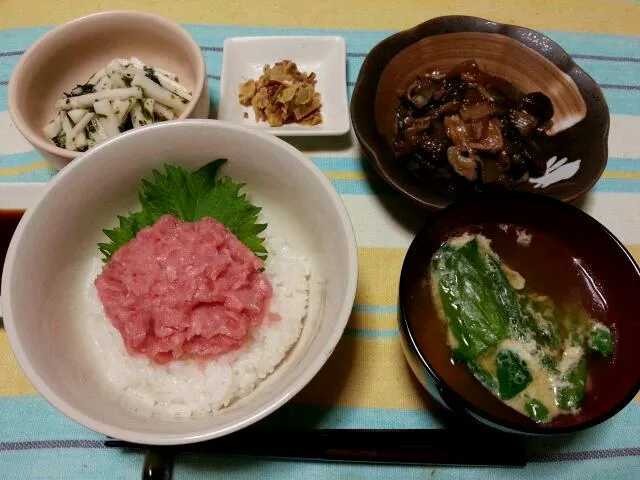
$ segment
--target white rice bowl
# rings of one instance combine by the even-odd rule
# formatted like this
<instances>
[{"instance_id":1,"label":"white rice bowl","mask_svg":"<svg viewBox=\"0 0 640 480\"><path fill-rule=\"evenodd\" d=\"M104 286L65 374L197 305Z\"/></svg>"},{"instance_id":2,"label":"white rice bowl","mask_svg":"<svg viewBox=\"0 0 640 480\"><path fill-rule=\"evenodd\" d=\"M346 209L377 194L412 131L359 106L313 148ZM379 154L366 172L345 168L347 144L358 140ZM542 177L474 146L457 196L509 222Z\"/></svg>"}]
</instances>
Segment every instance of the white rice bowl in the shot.
<instances>
[{"instance_id":1,"label":"white rice bowl","mask_svg":"<svg viewBox=\"0 0 640 480\"><path fill-rule=\"evenodd\" d=\"M265 271L273 287L271 311L279 315L279 321L266 320L251 332L248 344L240 349L204 363L193 360L175 360L163 365L158 365L145 356L131 356L127 351L120 333L105 315L93 281L89 283L85 295L90 326L85 337L87 349L95 357L91 360L102 367L96 370L105 394L113 397L122 405L140 416L185 419L211 414L252 392L281 362L299 338L309 306L310 266L306 258L297 255L283 239L272 236L268 228L265 232L265 246L268 252ZM102 260L96 256L90 278L95 279L102 269Z\"/></svg>"}]
</instances>

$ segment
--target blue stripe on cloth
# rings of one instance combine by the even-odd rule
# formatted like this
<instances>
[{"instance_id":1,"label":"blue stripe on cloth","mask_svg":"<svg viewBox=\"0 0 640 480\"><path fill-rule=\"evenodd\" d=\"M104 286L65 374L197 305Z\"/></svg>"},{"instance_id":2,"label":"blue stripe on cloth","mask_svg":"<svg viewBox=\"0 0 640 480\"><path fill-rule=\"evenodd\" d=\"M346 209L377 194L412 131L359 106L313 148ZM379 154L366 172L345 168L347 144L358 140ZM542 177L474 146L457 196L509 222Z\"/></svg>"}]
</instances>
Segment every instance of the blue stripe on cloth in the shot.
<instances>
[{"instance_id":1,"label":"blue stripe on cloth","mask_svg":"<svg viewBox=\"0 0 640 480\"><path fill-rule=\"evenodd\" d=\"M56 172L54 169L37 169L35 170L10 176L0 176L0 183L46 183L52 179Z\"/></svg>"},{"instance_id":2,"label":"blue stripe on cloth","mask_svg":"<svg viewBox=\"0 0 640 480\"><path fill-rule=\"evenodd\" d=\"M348 195L400 195L394 190L381 180L376 179L370 182L366 180L331 180L338 193ZM640 179L608 179L604 178L599 180L593 189L594 192L613 193L640 193Z\"/></svg>"},{"instance_id":3,"label":"blue stripe on cloth","mask_svg":"<svg viewBox=\"0 0 640 480\"><path fill-rule=\"evenodd\" d=\"M294 402L289 403L260 422L256 427L270 429L278 427L321 428L440 428L446 425L446 416L430 414L423 410L364 408L299 404ZM23 396L21 397L0 397L0 430L2 434L1 442L51 441L54 449L56 440L80 440L93 441L107 439L73 422L53 408L41 396ZM530 449L537 455L544 455L586 451L596 449L624 449L640 447L636 428L640 423L640 403L632 403L610 420L598 426L571 437L571 442L565 438L547 439L530 441Z\"/></svg>"},{"instance_id":4,"label":"blue stripe on cloth","mask_svg":"<svg viewBox=\"0 0 640 480\"><path fill-rule=\"evenodd\" d=\"M349 180L331 179L332 183L339 194L362 195L398 195L398 193L389 186L373 172L366 160L346 157L312 157L313 162L326 173L343 172L366 172L371 174L370 179L356 180ZM640 193L640 179L619 179L601 178L594 188L594 191L612 193ZM55 174L55 169L40 169L16 175L0 177L0 181L13 183L28 182L48 182ZM39 154L34 151L24 153L0 156L0 168L22 166L42 159ZM636 172L640 171L640 159L614 159L609 160L607 171L613 171Z\"/></svg>"},{"instance_id":5,"label":"blue stripe on cloth","mask_svg":"<svg viewBox=\"0 0 640 480\"><path fill-rule=\"evenodd\" d=\"M593 191L597 192L614 193L640 193L640 179L619 179L601 178L596 184Z\"/></svg>"},{"instance_id":6,"label":"blue stripe on cloth","mask_svg":"<svg viewBox=\"0 0 640 480\"><path fill-rule=\"evenodd\" d=\"M374 45L396 31L389 30L353 30L282 28L227 26L215 26L200 24L185 24L185 28L191 33L199 44L221 47L225 38L235 36L288 35L340 35L345 37L349 50L356 52L365 52ZM633 36L572 32L542 31L571 54L612 55L619 57L639 57L640 36ZM1 30L0 35L2 51L22 51L53 27L51 26L33 27Z\"/></svg>"},{"instance_id":7,"label":"blue stripe on cloth","mask_svg":"<svg viewBox=\"0 0 640 480\"><path fill-rule=\"evenodd\" d=\"M113 478L137 478L143 462L141 454L117 450L100 449L98 442L102 437L77 425L56 411L42 397L0 397L0 429L3 433L0 448L0 461L4 478L105 478L106 472ZM528 468L518 471L518 478L528 479L549 478L577 479L593 478L592 473L597 469L599 479L634 479L639 465L637 427L640 422L640 405L633 403L612 419L598 426L570 437L528 441L528 449L532 457ZM230 479L266 478L291 479L303 478L323 480L327 478L378 478L382 479L431 478L432 472L440 478L513 478L514 470L480 469L449 469L418 467L382 467L378 466L268 461L200 456L180 455L177 460L173 476L178 480L220 477ZM289 403L258 424L264 428L439 428L446 424L446 417L419 410L377 409L342 407L327 407ZM10 442L24 442L12 451ZM31 441L34 448L27 450Z\"/></svg>"},{"instance_id":8,"label":"blue stripe on cloth","mask_svg":"<svg viewBox=\"0 0 640 480\"><path fill-rule=\"evenodd\" d=\"M375 179L374 181L370 182L366 180L330 180L339 194L350 195L380 195L399 196L400 194L382 180Z\"/></svg>"},{"instance_id":9,"label":"blue stripe on cloth","mask_svg":"<svg viewBox=\"0 0 640 480\"><path fill-rule=\"evenodd\" d=\"M0 437L3 442L11 442L37 440L100 440L106 438L73 422L60 413L41 397L37 396L26 396L24 397L0 397Z\"/></svg>"},{"instance_id":10,"label":"blue stripe on cloth","mask_svg":"<svg viewBox=\"0 0 640 480\"><path fill-rule=\"evenodd\" d=\"M640 158L618 158L612 157L608 159L606 171L613 171L636 172L640 172Z\"/></svg>"},{"instance_id":11,"label":"blue stripe on cloth","mask_svg":"<svg viewBox=\"0 0 640 480\"><path fill-rule=\"evenodd\" d=\"M555 32L546 33L560 43L567 51L577 54L577 61L599 83L616 87L604 89L612 113L621 114L640 114L640 90L626 90L617 87L632 86L640 89L640 62L630 61L640 57L640 37ZM225 38L233 36L286 34L336 34L345 37L349 54L348 61L348 81L352 84L356 78L365 54L378 42L393 32L387 31L353 31L301 29L283 29L193 25L185 26L191 32L198 43L205 48L205 54L209 74L219 77L221 68L221 49ZM50 27L40 27L33 29L22 29L8 30L0 32L0 43L2 51L0 55L0 81L6 82L19 58L19 53L30 45ZM0 109L4 109L2 102L6 102L0 86Z\"/></svg>"},{"instance_id":12,"label":"blue stripe on cloth","mask_svg":"<svg viewBox=\"0 0 640 480\"><path fill-rule=\"evenodd\" d=\"M355 304L353 310L359 312L364 312L387 313L394 313L398 311L398 307L394 305L377 305L359 304Z\"/></svg>"},{"instance_id":13,"label":"blue stripe on cloth","mask_svg":"<svg viewBox=\"0 0 640 480\"><path fill-rule=\"evenodd\" d=\"M0 471L3 479L29 479L33 480L76 479L137 479L141 477L144 453L132 452L124 452L113 449L69 449L61 448L54 450L28 450L0 452Z\"/></svg>"},{"instance_id":14,"label":"blue stripe on cloth","mask_svg":"<svg viewBox=\"0 0 640 480\"><path fill-rule=\"evenodd\" d=\"M313 163L326 173L341 172L374 172L368 161L364 158L342 157L323 157L311 156ZM42 157L34 150L26 152L6 155L0 154L0 168L15 167L23 166L33 162L41 161ZM640 159L636 158L609 158L606 171L640 172Z\"/></svg>"},{"instance_id":15,"label":"blue stripe on cloth","mask_svg":"<svg viewBox=\"0 0 640 480\"><path fill-rule=\"evenodd\" d=\"M31 150L26 152L10 154L6 155L0 154L0 168L15 167L23 166L35 162L39 162L43 160L43 158L36 150Z\"/></svg>"},{"instance_id":16,"label":"blue stripe on cloth","mask_svg":"<svg viewBox=\"0 0 640 480\"><path fill-rule=\"evenodd\" d=\"M344 333L344 337L352 339L357 339L394 338L399 336L399 332L398 329L363 329L347 328Z\"/></svg>"},{"instance_id":17,"label":"blue stripe on cloth","mask_svg":"<svg viewBox=\"0 0 640 480\"><path fill-rule=\"evenodd\" d=\"M311 158L315 165L325 172L351 172L374 171L366 158L342 157L312 156ZM610 157L607 163L607 171L640 172L640 158L622 158Z\"/></svg>"},{"instance_id":18,"label":"blue stripe on cloth","mask_svg":"<svg viewBox=\"0 0 640 480\"><path fill-rule=\"evenodd\" d=\"M311 156L311 159L315 165L325 172L357 172L373 169L365 158L343 157L323 157Z\"/></svg>"},{"instance_id":19,"label":"blue stripe on cloth","mask_svg":"<svg viewBox=\"0 0 640 480\"><path fill-rule=\"evenodd\" d=\"M329 407L294 404L290 403L262 421L260 425L269 428L275 427L336 428L436 428L442 426L436 418L420 410L412 410ZM0 442L15 442L69 440L102 440L106 438L73 422L56 410L40 396L24 396L20 397L0 397Z\"/></svg>"}]
</instances>

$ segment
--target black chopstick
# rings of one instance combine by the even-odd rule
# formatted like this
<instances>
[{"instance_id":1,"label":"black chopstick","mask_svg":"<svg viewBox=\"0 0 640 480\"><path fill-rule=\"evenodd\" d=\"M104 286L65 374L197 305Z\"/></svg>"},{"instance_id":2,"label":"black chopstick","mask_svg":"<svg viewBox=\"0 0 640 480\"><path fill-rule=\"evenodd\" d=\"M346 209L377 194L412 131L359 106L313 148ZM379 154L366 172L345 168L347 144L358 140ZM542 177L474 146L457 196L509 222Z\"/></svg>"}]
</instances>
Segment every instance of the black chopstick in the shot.
<instances>
[{"instance_id":1,"label":"black chopstick","mask_svg":"<svg viewBox=\"0 0 640 480\"><path fill-rule=\"evenodd\" d=\"M173 455L182 453L197 454L254 456L293 460L348 462L406 465L522 467L526 465L527 457L521 438L482 429L468 428L464 429L418 429L396 430L342 429L280 430L248 429L221 438L198 443L168 447L157 447L114 440L106 440L105 446L153 451L153 460L160 470L165 467L158 459L166 458L168 463L172 462Z\"/></svg>"}]
</instances>

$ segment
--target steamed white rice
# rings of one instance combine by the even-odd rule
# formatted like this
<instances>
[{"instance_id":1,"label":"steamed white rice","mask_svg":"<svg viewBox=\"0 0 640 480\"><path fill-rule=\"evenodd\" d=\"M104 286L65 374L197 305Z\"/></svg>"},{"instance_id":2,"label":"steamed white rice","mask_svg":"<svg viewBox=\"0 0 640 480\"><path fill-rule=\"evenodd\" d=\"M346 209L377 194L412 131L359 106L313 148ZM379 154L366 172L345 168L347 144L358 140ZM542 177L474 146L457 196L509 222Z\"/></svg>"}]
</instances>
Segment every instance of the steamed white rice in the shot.
<instances>
[{"instance_id":1,"label":"steamed white rice","mask_svg":"<svg viewBox=\"0 0 640 480\"><path fill-rule=\"evenodd\" d=\"M87 292L90 315L90 326L87 330L101 376L100 383L104 385L107 394L114 395L121 404L140 415L182 418L209 414L248 394L275 369L299 338L308 308L309 296L309 265L306 259L296 255L282 239L270 237L264 242L269 254L264 270L272 284L274 292L271 304L271 311L279 315L281 320L273 322L266 321L252 332L250 342L243 348L203 364L192 361L177 360L164 365L157 365L146 357L129 355L126 350L121 335L105 315L95 287L92 281ZM101 269L101 261L97 259L92 278L96 277Z\"/></svg>"}]
</instances>

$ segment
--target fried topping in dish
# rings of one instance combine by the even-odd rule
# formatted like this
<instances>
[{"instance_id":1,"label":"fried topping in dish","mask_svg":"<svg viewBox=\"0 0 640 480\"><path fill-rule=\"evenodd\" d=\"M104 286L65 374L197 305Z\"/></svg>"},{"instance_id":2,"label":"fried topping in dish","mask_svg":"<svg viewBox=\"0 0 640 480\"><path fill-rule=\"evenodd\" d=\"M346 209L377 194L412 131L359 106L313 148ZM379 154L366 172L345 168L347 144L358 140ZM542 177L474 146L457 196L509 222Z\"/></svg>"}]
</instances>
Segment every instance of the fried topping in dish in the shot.
<instances>
[{"instance_id":1,"label":"fried topping in dish","mask_svg":"<svg viewBox=\"0 0 640 480\"><path fill-rule=\"evenodd\" d=\"M548 139L546 134L555 111L548 97L539 91L524 95L505 79L484 73L473 59L453 67L448 73L432 72L418 76L407 88L398 92L400 103L396 113L396 132L392 145L397 158L422 180L444 181L451 187L482 189L487 186L509 187L545 173L546 158L542 147Z\"/></svg>"},{"instance_id":2,"label":"fried topping in dish","mask_svg":"<svg viewBox=\"0 0 640 480\"><path fill-rule=\"evenodd\" d=\"M252 106L255 114L256 122L267 121L271 127L277 127L287 123L297 123L303 125L312 126L322 123L321 106L321 94L315 91L316 77L315 73L306 73L299 71L296 64L289 60L283 60L272 65L264 65L262 75L256 80L251 79L239 85L239 102L244 106Z\"/></svg>"}]
</instances>

